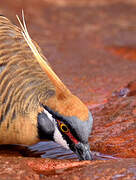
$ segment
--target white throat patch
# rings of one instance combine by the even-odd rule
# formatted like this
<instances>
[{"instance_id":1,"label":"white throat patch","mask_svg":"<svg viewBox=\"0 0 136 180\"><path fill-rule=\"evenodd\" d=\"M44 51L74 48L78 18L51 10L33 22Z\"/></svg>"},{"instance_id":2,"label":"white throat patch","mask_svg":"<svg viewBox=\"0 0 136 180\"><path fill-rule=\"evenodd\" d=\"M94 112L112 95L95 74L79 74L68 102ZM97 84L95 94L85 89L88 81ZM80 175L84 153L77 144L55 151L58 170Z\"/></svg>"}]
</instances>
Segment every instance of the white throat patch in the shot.
<instances>
[{"instance_id":1,"label":"white throat patch","mask_svg":"<svg viewBox=\"0 0 136 180\"><path fill-rule=\"evenodd\" d=\"M62 136L62 135L59 130L56 124L55 128L54 137L55 142L56 142L61 145L67 149L69 149L69 146L66 141Z\"/></svg>"},{"instance_id":2,"label":"white throat patch","mask_svg":"<svg viewBox=\"0 0 136 180\"><path fill-rule=\"evenodd\" d=\"M52 116L52 114L51 114L46 110L44 108L44 112L47 116L54 124L55 128L54 135L54 141L59 144L66 148L67 149L69 149L69 146L66 141L62 136L62 135L57 126L57 122L55 120Z\"/></svg>"}]
</instances>

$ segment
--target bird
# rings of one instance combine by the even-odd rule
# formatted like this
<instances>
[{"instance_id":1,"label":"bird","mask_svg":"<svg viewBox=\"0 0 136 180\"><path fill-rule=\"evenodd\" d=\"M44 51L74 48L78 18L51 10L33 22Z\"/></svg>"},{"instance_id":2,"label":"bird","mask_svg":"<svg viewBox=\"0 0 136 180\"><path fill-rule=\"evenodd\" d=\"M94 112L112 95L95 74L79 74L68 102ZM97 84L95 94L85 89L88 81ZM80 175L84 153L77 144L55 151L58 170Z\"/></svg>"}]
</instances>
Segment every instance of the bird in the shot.
<instances>
[{"instance_id":1,"label":"bird","mask_svg":"<svg viewBox=\"0 0 136 180\"><path fill-rule=\"evenodd\" d=\"M41 141L53 141L61 145L65 148L71 150L78 156L79 160L92 160L92 154L88 140L90 134L92 130L93 120L92 114L84 103L67 88L53 70L49 62L43 54L41 49L36 42L31 39L27 29L23 11L22 14L22 20L17 16L20 26L20 27L13 24L9 19L2 15L0 15L0 144L24 144L29 146L37 143Z\"/></svg>"}]
</instances>

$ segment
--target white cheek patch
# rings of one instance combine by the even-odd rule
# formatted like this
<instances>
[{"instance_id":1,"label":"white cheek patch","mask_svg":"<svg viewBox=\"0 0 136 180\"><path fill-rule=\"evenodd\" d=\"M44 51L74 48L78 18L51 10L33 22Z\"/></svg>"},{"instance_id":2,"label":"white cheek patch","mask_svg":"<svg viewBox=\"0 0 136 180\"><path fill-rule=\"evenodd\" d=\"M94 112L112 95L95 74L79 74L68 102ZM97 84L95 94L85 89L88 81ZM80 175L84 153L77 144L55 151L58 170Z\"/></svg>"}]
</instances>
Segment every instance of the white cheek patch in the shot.
<instances>
[{"instance_id":1,"label":"white cheek patch","mask_svg":"<svg viewBox=\"0 0 136 180\"><path fill-rule=\"evenodd\" d=\"M62 135L59 130L57 126L57 124L55 120L52 116L52 114L51 114L46 110L44 108L44 113L47 115L48 119L52 121L53 122L55 127L54 136L54 141L59 144L66 148L67 149L69 149L69 146L66 141L62 136Z\"/></svg>"},{"instance_id":2,"label":"white cheek patch","mask_svg":"<svg viewBox=\"0 0 136 180\"><path fill-rule=\"evenodd\" d=\"M47 110L44 109L44 113L47 115L48 119L52 121L52 122L56 120L52 117L52 113L51 115Z\"/></svg>"},{"instance_id":3,"label":"white cheek patch","mask_svg":"<svg viewBox=\"0 0 136 180\"><path fill-rule=\"evenodd\" d=\"M67 149L69 149L69 145L67 144L66 140L63 139L62 135L58 129L59 128L55 127L54 138L55 142L56 142L61 145Z\"/></svg>"}]
</instances>

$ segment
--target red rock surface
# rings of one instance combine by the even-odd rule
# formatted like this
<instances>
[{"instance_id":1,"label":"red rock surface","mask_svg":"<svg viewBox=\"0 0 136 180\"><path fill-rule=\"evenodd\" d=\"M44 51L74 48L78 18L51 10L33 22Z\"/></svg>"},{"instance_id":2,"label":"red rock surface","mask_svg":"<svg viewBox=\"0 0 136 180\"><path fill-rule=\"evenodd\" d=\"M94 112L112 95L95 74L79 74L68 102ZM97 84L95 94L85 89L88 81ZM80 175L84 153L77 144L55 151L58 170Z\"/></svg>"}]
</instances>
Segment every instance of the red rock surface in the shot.
<instances>
[{"instance_id":1,"label":"red rock surface","mask_svg":"<svg viewBox=\"0 0 136 180\"><path fill-rule=\"evenodd\" d=\"M93 180L100 179L108 180L113 179L135 179L136 175L136 159L131 158L131 159L106 160L100 161L91 161L77 162L73 162L69 160L55 160L57 161L45 159L23 158L19 158L11 157L9 158L7 157L5 158L0 159L0 179L3 180L15 180L22 179L27 180L31 179L36 180L44 179L48 180L55 179L69 180L73 180L86 179L84 180L93 179ZM38 174L35 173L37 172Z\"/></svg>"},{"instance_id":2,"label":"red rock surface","mask_svg":"<svg viewBox=\"0 0 136 180\"><path fill-rule=\"evenodd\" d=\"M130 158L132 157L136 158L136 98L134 97L121 97L123 98L115 97L111 97L106 104L102 105L101 106L94 109L93 108L94 120L94 125L92 135L90 139L90 143L93 150L107 154L107 153L115 156L122 157Z\"/></svg>"},{"instance_id":3,"label":"red rock surface","mask_svg":"<svg viewBox=\"0 0 136 180\"><path fill-rule=\"evenodd\" d=\"M26 163L22 162L20 158L10 157L11 158L0 157L0 179L3 180L23 180L21 179L26 180L39 180L39 175L34 172L31 168L24 164Z\"/></svg>"},{"instance_id":4,"label":"red rock surface","mask_svg":"<svg viewBox=\"0 0 136 180\"><path fill-rule=\"evenodd\" d=\"M55 160L27 158L21 158L20 153L14 153L6 151L1 152L0 161L0 179L50 179L72 179L76 180L81 179L136 179L136 101L135 97L136 87L135 83L136 75L136 54L135 50L136 46L136 38L135 23L136 15L135 11L136 7L136 0L131 0L127 1L121 0L91 0L68 0L39 0L15 0L14 2L9 0L1 0L0 10L0 14L3 14L17 24L15 14L20 14L22 7L24 10L28 28L33 39L38 42L53 68L59 76L70 89L86 103L93 113L94 119L94 125L92 135L90 138L90 144L92 150L111 155L120 158L113 160L106 160L87 162L81 162L65 160ZM124 96L118 91L124 87L130 91L125 91ZM40 175L42 173L45 175Z\"/></svg>"},{"instance_id":5,"label":"red rock surface","mask_svg":"<svg viewBox=\"0 0 136 180\"><path fill-rule=\"evenodd\" d=\"M74 0L67 1L63 0L54 1L46 0L37 1L39 0L16 0L16 3L13 3L9 0L1 0L1 8L0 6L1 14L5 15L15 23L18 23L16 19L15 14L21 15L21 9L24 9L26 19L29 31L33 39L37 41L43 50L44 54L50 62L53 68L59 76L69 88L85 102L89 105L96 103L100 103L106 99L114 90L135 79L135 71L136 65L134 61L130 63L130 61L122 61L123 57L112 53L108 48L112 47L129 46L134 47L136 43L136 39L134 27L135 21L135 8L136 4L135 1L129 1L125 2L122 0L111 1L103 0L101 2L93 0L94 1L85 0L87 1L80 0L77 2Z\"/></svg>"},{"instance_id":6,"label":"red rock surface","mask_svg":"<svg viewBox=\"0 0 136 180\"><path fill-rule=\"evenodd\" d=\"M113 179L122 180L131 180L136 178L136 159L119 159L121 160L116 160L100 161L90 162L90 165L87 165L83 167L73 168L75 169L59 172L55 174L57 175L53 175L49 177L48 176L44 176L45 179L49 180L53 179L60 180L58 179L65 180L93 180L109 180Z\"/></svg>"},{"instance_id":7,"label":"red rock surface","mask_svg":"<svg viewBox=\"0 0 136 180\"><path fill-rule=\"evenodd\" d=\"M112 47L107 49L111 50L111 52L112 52L124 58L124 59L136 61L136 48L134 47Z\"/></svg>"}]
</instances>

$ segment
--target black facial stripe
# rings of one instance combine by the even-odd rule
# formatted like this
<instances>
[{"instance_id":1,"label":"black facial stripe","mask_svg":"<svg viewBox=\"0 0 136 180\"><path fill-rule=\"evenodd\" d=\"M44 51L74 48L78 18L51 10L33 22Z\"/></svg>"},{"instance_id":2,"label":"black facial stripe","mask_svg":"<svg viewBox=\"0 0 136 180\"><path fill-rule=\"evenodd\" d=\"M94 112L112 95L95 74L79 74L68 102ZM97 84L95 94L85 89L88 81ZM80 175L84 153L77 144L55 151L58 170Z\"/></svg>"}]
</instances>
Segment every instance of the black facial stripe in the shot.
<instances>
[{"instance_id":1,"label":"black facial stripe","mask_svg":"<svg viewBox=\"0 0 136 180\"><path fill-rule=\"evenodd\" d=\"M48 119L47 115L43 112L42 112L38 114L38 126L37 124L38 131L38 135L40 140L53 140L54 128L54 126L52 122L50 122L52 121Z\"/></svg>"},{"instance_id":2,"label":"black facial stripe","mask_svg":"<svg viewBox=\"0 0 136 180\"><path fill-rule=\"evenodd\" d=\"M80 140L77 134L73 128L68 122L67 124L66 118L62 116L57 112L55 112L45 105L42 105L46 111L47 110L51 115L52 113L52 117L56 120L58 119L59 120L65 124L66 124L70 131L73 136L79 141L80 141Z\"/></svg>"},{"instance_id":3,"label":"black facial stripe","mask_svg":"<svg viewBox=\"0 0 136 180\"><path fill-rule=\"evenodd\" d=\"M56 119L60 119L60 120L64 119L63 116L62 117L59 113L55 112L52 110L47 106L42 104L43 108L49 112L51 115L52 113L53 118Z\"/></svg>"},{"instance_id":4,"label":"black facial stripe","mask_svg":"<svg viewBox=\"0 0 136 180\"><path fill-rule=\"evenodd\" d=\"M90 134L92 128L93 120L92 114L88 111L88 120L84 121L80 120L78 117L74 116L65 116L61 115L57 112L55 112L45 105L41 105L51 114L52 114L53 118L57 120L57 119L60 120L60 121L65 123L69 128L71 132L71 133L76 139L84 144L88 142L88 138Z\"/></svg>"}]
</instances>

